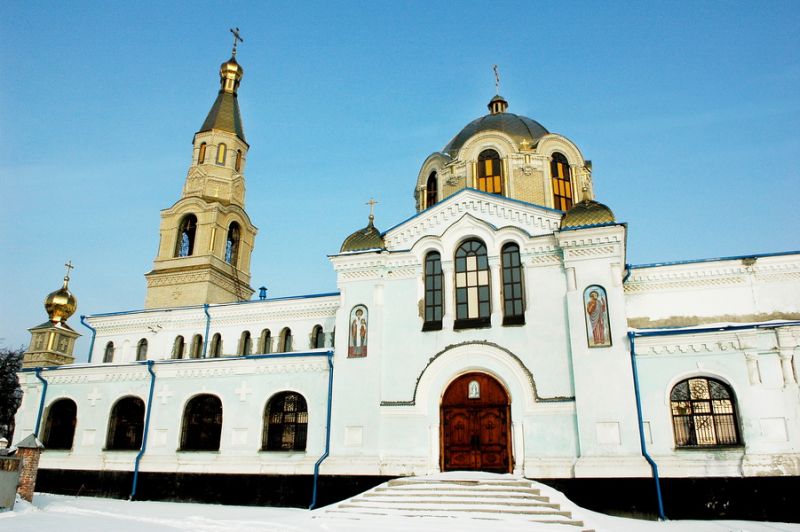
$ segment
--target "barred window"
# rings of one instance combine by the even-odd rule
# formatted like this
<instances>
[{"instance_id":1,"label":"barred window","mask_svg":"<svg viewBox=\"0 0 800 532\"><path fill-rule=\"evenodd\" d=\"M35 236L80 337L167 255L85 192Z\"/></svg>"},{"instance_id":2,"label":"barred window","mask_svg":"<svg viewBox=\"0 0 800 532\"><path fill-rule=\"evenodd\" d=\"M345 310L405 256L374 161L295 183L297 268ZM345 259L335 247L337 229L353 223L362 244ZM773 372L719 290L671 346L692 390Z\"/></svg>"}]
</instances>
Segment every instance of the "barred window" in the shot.
<instances>
[{"instance_id":1,"label":"barred window","mask_svg":"<svg viewBox=\"0 0 800 532\"><path fill-rule=\"evenodd\" d=\"M673 425L676 447L693 447L738 445L740 442L736 411L735 399L731 390L726 384L710 378L698 377L685 380L675 385L671 393L671 405Z\"/></svg>"},{"instance_id":2,"label":"barred window","mask_svg":"<svg viewBox=\"0 0 800 532\"><path fill-rule=\"evenodd\" d=\"M272 397L268 403L264 416L264 429L262 441L262 450L275 451L304 451L306 446L308 419L308 413L306 401L302 395L292 392L282 392Z\"/></svg>"},{"instance_id":3,"label":"barred window","mask_svg":"<svg viewBox=\"0 0 800 532\"><path fill-rule=\"evenodd\" d=\"M470 240L463 243L458 249L455 256L456 317L454 328L484 327L490 325L490 288L488 260L485 245L477 240Z\"/></svg>"},{"instance_id":4,"label":"barred window","mask_svg":"<svg viewBox=\"0 0 800 532\"><path fill-rule=\"evenodd\" d=\"M504 318L503 323L505 325L524 324L524 299L522 269L520 257L519 246L514 243L503 246L502 251L503 287Z\"/></svg>"},{"instance_id":5,"label":"barred window","mask_svg":"<svg viewBox=\"0 0 800 532\"><path fill-rule=\"evenodd\" d=\"M551 172L554 202L554 208L565 211L572 207L573 202L572 195L570 166L565 156L560 153L556 152L552 154L551 167Z\"/></svg>"},{"instance_id":6,"label":"barred window","mask_svg":"<svg viewBox=\"0 0 800 532\"><path fill-rule=\"evenodd\" d=\"M431 252L426 255L425 264L425 315L424 319L423 330L441 330L442 326L443 306L443 275L441 265L441 258L439 252Z\"/></svg>"},{"instance_id":7,"label":"barred window","mask_svg":"<svg viewBox=\"0 0 800 532\"><path fill-rule=\"evenodd\" d=\"M219 449L222 424L222 403L218 397L208 394L202 394L192 398L185 407L181 437L181 450L206 451L215 451Z\"/></svg>"},{"instance_id":8,"label":"barred window","mask_svg":"<svg viewBox=\"0 0 800 532\"><path fill-rule=\"evenodd\" d=\"M139 397L128 396L119 400L114 404L109 421L106 448L110 450L139 450L142 444L144 423L145 407L144 402Z\"/></svg>"},{"instance_id":9,"label":"barred window","mask_svg":"<svg viewBox=\"0 0 800 532\"><path fill-rule=\"evenodd\" d=\"M497 194L503 194L503 187L502 162L498 153L494 150L488 149L480 153L477 163L477 188L482 191Z\"/></svg>"}]
</instances>

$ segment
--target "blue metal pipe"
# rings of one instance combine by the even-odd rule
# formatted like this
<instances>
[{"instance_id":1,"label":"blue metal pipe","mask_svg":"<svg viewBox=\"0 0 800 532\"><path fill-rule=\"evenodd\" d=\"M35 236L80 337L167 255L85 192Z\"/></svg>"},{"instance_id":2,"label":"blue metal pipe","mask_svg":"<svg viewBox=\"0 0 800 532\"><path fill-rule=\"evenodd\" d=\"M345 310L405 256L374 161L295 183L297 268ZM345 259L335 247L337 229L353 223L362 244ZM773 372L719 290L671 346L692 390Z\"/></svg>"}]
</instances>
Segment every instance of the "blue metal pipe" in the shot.
<instances>
[{"instance_id":1,"label":"blue metal pipe","mask_svg":"<svg viewBox=\"0 0 800 532\"><path fill-rule=\"evenodd\" d=\"M332 400L333 370L334 370L333 361L333 351L327 351L329 372L328 387L327 410L325 446L324 452L317 461L314 466L314 473L312 495L312 499L309 508L311 510L315 508L317 503L318 483L319 469L322 462L329 456L330 446L331 424Z\"/></svg>"},{"instance_id":2,"label":"blue metal pipe","mask_svg":"<svg viewBox=\"0 0 800 532\"><path fill-rule=\"evenodd\" d=\"M632 269L631 264L626 263L625 266L626 272L622 280L622 284L623 284L627 281L630 276L632 272L631 267Z\"/></svg>"},{"instance_id":3,"label":"blue metal pipe","mask_svg":"<svg viewBox=\"0 0 800 532\"><path fill-rule=\"evenodd\" d=\"M35 425L34 433L38 439L39 436L39 432L44 406L46 394L48 386L48 382L41 376L42 367L35 367L35 375L37 379L41 381L43 385L37 417Z\"/></svg>"},{"instance_id":4,"label":"blue metal pipe","mask_svg":"<svg viewBox=\"0 0 800 532\"><path fill-rule=\"evenodd\" d=\"M93 348L95 341L96 333L96 329L91 326L85 321L86 315L80 315L80 323L92 331L92 335L89 348L88 358L87 362L91 363Z\"/></svg>"},{"instance_id":5,"label":"blue metal pipe","mask_svg":"<svg viewBox=\"0 0 800 532\"><path fill-rule=\"evenodd\" d=\"M152 402L156 375L152 369L155 361L147 360L146 363L147 369L150 375L150 383L143 433L142 445L135 459L134 468L134 472L131 492L129 498L130 501L135 497L137 488L140 461L146 450L149 428Z\"/></svg>"},{"instance_id":6,"label":"blue metal pipe","mask_svg":"<svg viewBox=\"0 0 800 532\"><path fill-rule=\"evenodd\" d=\"M209 339L210 324L211 318L210 314L208 310L209 308L209 304L204 304L203 306L206 317L206 324L204 340L202 358L206 358Z\"/></svg>"},{"instance_id":7,"label":"blue metal pipe","mask_svg":"<svg viewBox=\"0 0 800 532\"><path fill-rule=\"evenodd\" d=\"M663 521L666 520L663 504L658 467L656 463L649 454L646 447L646 442L644 432L642 409L637 365L636 360L634 334L631 330L628 334L630 346L631 361L636 402L640 442L641 450L642 454L651 467L655 484L658 507L659 519Z\"/></svg>"}]
</instances>

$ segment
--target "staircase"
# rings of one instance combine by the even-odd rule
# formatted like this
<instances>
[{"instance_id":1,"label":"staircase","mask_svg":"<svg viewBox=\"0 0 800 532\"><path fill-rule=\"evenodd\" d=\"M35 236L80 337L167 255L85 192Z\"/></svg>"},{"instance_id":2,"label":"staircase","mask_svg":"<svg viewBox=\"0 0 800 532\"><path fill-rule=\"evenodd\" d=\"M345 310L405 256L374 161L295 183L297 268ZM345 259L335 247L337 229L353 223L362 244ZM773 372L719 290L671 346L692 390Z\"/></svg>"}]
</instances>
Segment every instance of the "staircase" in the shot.
<instances>
[{"instance_id":1,"label":"staircase","mask_svg":"<svg viewBox=\"0 0 800 532\"><path fill-rule=\"evenodd\" d=\"M421 517L492 520L502 522L495 525L482 521L489 526L500 526L513 523L519 525L528 524L531 530L583 531L584 522L573 518L571 512L562 510L559 504L542 495L536 483L521 477L483 473L455 472L423 477L405 477L392 480L354 497L326 508L319 517L363 518L368 520L372 516ZM549 526L542 528L531 526L530 522Z\"/></svg>"}]
</instances>

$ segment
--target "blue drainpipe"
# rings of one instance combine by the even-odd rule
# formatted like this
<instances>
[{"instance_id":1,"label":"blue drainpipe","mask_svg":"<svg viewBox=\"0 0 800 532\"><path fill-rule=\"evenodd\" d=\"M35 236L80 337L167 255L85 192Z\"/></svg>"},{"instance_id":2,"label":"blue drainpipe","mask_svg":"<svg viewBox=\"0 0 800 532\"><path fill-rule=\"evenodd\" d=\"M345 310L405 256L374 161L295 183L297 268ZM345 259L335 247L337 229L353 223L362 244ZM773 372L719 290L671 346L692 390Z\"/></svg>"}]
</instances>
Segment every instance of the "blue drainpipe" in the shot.
<instances>
[{"instance_id":1,"label":"blue drainpipe","mask_svg":"<svg viewBox=\"0 0 800 532\"><path fill-rule=\"evenodd\" d=\"M96 329L91 326L85 321L86 315L81 315L80 318L81 324L91 330L92 334L89 349L88 358L87 362L91 364L92 358L93 348L95 341L96 333Z\"/></svg>"},{"instance_id":2,"label":"blue drainpipe","mask_svg":"<svg viewBox=\"0 0 800 532\"><path fill-rule=\"evenodd\" d=\"M630 343L630 352L636 402L641 450L642 454L651 467L655 484L659 518L662 521L666 520L664 512L660 481L657 464L647 452L646 444L644 432L642 409L638 373L635 350L634 332L630 331L627 333Z\"/></svg>"},{"instance_id":3,"label":"blue drainpipe","mask_svg":"<svg viewBox=\"0 0 800 532\"><path fill-rule=\"evenodd\" d=\"M44 406L48 383L41 375L42 367L35 367L35 374L36 378L42 382L43 384L39 407L35 425L34 433L38 439L39 437L39 432Z\"/></svg>"},{"instance_id":4,"label":"blue drainpipe","mask_svg":"<svg viewBox=\"0 0 800 532\"><path fill-rule=\"evenodd\" d=\"M327 354L329 371L328 387L327 410L326 431L325 448L324 452L317 461L314 466L314 472L312 498L309 508L311 510L315 508L317 501L318 483L319 469L322 462L328 457L330 448L331 421L332 401L333 369L334 371L333 360L333 352L329 350Z\"/></svg>"},{"instance_id":5,"label":"blue drainpipe","mask_svg":"<svg viewBox=\"0 0 800 532\"><path fill-rule=\"evenodd\" d=\"M150 375L150 384L148 397L148 401L146 407L146 413L143 434L142 445L140 450L135 459L134 470L131 493L130 492L129 500L131 500L135 497L137 488L140 461L145 452L147 443L153 394L156 376L152 369L154 362L153 360L147 360L146 363L147 369Z\"/></svg>"},{"instance_id":6,"label":"blue drainpipe","mask_svg":"<svg viewBox=\"0 0 800 532\"><path fill-rule=\"evenodd\" d=\"M207 354L207 349L209 340L210 324L211 317L209 311L209 304L204 304L203 306L206 317L206 324L203 348L202 358L206 358Z\"/></svg>"}]
</instances>

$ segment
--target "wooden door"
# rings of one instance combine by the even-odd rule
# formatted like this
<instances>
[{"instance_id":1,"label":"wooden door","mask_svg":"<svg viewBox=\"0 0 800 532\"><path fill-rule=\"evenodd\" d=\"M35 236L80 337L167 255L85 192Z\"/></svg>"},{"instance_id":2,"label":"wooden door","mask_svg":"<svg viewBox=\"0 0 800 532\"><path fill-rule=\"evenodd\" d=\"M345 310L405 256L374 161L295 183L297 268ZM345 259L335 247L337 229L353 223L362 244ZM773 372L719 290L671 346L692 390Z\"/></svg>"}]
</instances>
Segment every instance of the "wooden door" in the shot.
<instances>
[{"instance_id":1,"label":"wooden door","mask_svg":"<svg viewBox=\"0 0 800 532\"><path fill-rule=\"evenodd\" d=\"M458 470L473 470L497 472L511 472L513 464L511 457L511 444L509 432L510 414L508 395L502 385L491 376L481 373L469 373L458 378L450 384L444 394L441 405L441 467L443 471Z\"/></svg>"}]
</instances>

